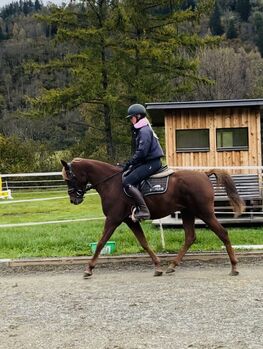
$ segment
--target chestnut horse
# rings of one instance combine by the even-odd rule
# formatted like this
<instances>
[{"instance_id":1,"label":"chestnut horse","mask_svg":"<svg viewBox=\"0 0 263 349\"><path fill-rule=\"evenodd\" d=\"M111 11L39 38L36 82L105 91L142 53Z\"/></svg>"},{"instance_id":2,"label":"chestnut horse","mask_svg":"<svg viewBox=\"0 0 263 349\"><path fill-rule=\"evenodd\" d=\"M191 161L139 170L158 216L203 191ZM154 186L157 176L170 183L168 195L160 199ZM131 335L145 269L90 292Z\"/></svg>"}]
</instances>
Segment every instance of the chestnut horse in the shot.
<instances>
[{"instance_id":1,"label":"chestnut horse","mask_svg":"<svg viewBox=\"0 0 263 349\"><path fill-rule=\"evenodd\" d=\"M183 226L185 233L185 241L177 255L171 262L165 273L172 273L179 264L186 252L196 239L194 222L196 217L204 221L209 228L215 233L224 244L232 266L230 275L237 275L237 260L229 238L227 230L218 222L214 212L214 192L213 187L208 177L213 174L216 176L217 184L225 188L231 204L236 215L240 215L244 209L244 202L239 196L234 183L230 175L222 171L214 170L204 173L195 171L184 170L177 171L170 175L168 187L166 193L146 196L145 200L151 215L151 219L158 219L173 213L176 211L181 211ZM103 247L110 238L115 230L121 223L125 222L132 231L145 251L149 254L155 266L155 276L162 275L162 271L159 258L150 247L139 222L134 222L130 217L133 204L132 200L124 193L122 185L122 168L96 160L75 158L70 164L62 160L63 169L62 174L68 186L68 193L70 198L70 202L77 205L83 201L85 192L89 189L95 188L101 198L103 212L106 217L102 236L97 245L96 251L86 267L84 274L85 278L91 276L99 255Z\"/></svg>"}]
</instances>

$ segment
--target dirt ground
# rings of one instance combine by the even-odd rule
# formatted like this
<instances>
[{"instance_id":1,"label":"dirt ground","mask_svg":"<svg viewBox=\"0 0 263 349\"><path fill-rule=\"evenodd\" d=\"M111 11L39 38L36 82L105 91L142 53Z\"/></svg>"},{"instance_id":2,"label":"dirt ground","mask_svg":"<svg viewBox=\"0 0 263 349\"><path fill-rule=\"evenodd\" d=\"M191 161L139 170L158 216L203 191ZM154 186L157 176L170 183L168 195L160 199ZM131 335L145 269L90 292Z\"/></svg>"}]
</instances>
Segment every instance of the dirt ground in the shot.
<instances>
[{"instance_id":1,"label":"dirt ground","mask_svg":"<svg viewBox=\"0 0 263 349\"><path fill-rule=\"evenodd\" d=\"M263 261L240 263L238 277L228 276L230 269L229 264L185 263L177 269L176 273L153 278L153 269L147 265L98 266L92 278L87 280L82 279L82 267L75 267L70 270L11 272L0 272L0 349L7 349L73 349L131 349L150 348L233 349L263 349Z\"/></svg>"}]
</instances>

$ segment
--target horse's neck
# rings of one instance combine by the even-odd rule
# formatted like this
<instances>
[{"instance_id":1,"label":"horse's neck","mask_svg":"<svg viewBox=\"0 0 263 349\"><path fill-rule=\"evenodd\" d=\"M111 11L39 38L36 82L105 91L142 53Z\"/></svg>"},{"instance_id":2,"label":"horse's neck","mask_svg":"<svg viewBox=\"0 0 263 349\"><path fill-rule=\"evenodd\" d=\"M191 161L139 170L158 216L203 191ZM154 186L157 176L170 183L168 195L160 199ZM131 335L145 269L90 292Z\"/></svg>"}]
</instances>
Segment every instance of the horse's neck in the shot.
<instances>
[{"instance_id":1,"label":"horse's neck","mask_svg":"<svg viewBox=\"0 0 263 349\"><path fill-rule=\"evenodd\" d=\"M89 160L86 167L89 180L90 181L92 185L96 185L98 183L102 181L113 174L114 174L114 167L111 165L106 163L100 162L96 160Z\"/></svg>"}]
</instances>

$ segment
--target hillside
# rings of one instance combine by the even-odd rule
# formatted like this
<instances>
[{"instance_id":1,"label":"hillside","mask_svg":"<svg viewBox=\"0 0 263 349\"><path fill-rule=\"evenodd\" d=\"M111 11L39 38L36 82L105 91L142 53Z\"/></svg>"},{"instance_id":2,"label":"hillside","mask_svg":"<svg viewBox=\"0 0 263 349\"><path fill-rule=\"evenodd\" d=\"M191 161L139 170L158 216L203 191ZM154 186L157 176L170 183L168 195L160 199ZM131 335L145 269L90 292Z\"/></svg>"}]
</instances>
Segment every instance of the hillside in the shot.
<instances>
[{"instance_id":1,"label":"hillside","mask_svg":"<svg viewBox=\"0 0 263 349\"><path fill-rule=\"evenodd\" d=\"M111 2L104 0L97 3L102 5L102 16L98 22L98 13L88 6L72 4L64 9L55 9L52 5L44 6L40 0L19 0L0 8L0 151L9 159L11 149L15 154L18 143L24 145L24 155L38 149L38 156L49 168L52 161L46 158L55 151L70 151L73 156L86 156L104 159L126 159L130 154L128 126L124 117L128 105L137 101L141 103L172 100L250 98L262 97L263 91L263 0L227 0L207 1L183 0L178 6L178 1L166 1L166 6L159 6L157 1L126 0Z\"/></svg>"}]
</instances>

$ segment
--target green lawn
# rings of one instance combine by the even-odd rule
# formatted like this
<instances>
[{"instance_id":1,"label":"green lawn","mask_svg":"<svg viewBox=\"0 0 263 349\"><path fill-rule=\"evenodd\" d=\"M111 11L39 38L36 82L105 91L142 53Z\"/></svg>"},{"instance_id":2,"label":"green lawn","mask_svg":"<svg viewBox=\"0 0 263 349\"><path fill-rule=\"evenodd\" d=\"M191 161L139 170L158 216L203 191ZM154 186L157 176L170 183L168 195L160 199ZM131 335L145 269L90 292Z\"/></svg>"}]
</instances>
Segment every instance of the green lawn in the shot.
<instances>
[{"instance_id":1,"label":"green lawn","mask_svg":"<svg viewBox=\"0 0 263 349\"><path fill-rule=\"evenodd\" d=\"M91 255L90 243L98 241L102 233L103 227L103 219L82 222L64 223L17 227L0 227L0 258L50 257L61 256L76 256ZM25 202L8 204L0 204L0 224L12 224L32 222L38 222L103 217L99 196L93 193L86 195L85 202L77 206L70 204L67 197L53 200ZM142 225L150 244L156 252L164 252L176 253L183 242L184 234L182 229L164 229L165 243L165 252L162 247L159 229L148 222ZM132 233L123 223L116 231L110 240L116 241L116 249L115 254L127 254L143 252ZM232 244L263 244L263 228L228 228ZM197 229L197 240L190 251L221 251L222 242L208 229ZM41 193L19 193L13 196L15 200L35 199L43 197L48 198L66 196L66 193L45 192Z\"/></svg>"}]
</instances>

